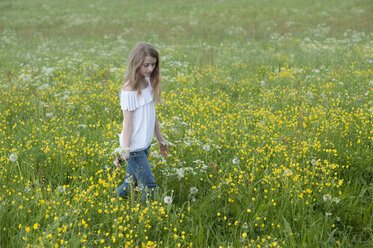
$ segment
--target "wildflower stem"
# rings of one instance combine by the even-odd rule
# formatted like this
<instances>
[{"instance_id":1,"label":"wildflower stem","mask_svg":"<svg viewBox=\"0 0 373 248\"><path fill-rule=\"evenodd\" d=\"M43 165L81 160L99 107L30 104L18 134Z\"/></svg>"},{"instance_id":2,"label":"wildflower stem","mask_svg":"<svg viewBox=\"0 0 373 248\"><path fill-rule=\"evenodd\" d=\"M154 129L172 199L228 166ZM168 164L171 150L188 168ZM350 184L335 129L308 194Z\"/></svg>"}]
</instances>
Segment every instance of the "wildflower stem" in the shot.
<instances>
[{"instance_id":1,"label":"wildflower stem","mask_svg":"<svg viewBox=\"0 0 373 248\"><path fill-rule=\"evenodd\" d=\"M20 162L16 161L19 172L19 176L22 177L23 177L21 172L19 163Z\"/></svg>"}]
</instances>

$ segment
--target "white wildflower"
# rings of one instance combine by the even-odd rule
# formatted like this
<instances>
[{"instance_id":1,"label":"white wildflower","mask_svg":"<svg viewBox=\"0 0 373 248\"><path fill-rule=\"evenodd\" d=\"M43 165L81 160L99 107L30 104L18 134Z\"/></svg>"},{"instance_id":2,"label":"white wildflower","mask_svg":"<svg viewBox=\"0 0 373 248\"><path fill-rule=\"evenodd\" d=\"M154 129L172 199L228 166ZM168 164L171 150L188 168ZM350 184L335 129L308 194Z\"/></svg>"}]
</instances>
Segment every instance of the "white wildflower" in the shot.
<instances>
[{"instance_id":1,"label":"white wildflower","mask_svg":"<svg viewBox=\"0 0 373 248\"><path fill-rule=\"evenodd\" d=\"M242 227L242 228L247 229L248 227L248 226L247 222L245 222Z\"/></svg>"},{"instance_id":2,"label":"white wildflower","mask_svg":"<svg viewBox=\"0 0 373 248\"><path fill-rule=\"evenodd\" d=\"M123 159L125 158L125 154L130 150L128 148L120 147L117 148L116 147L112 153L112 155L119 157Z\"/></svg>"},{"instance_id":3,"label":"white wildflower","mask_svg":"<svg viewBox=\"0 0 373 248\"><path fill-rule=\"evenodd\" d=\"M261 86L264 86L265 85L265 81L263 80L260 81Z\"/></svg>"},{"instance_id":4,"label":"white wildflower","mask_svg":"<svg viewBox=\"0 0 373 248\"><path fill-rule=\"evenodd\" d=\"M331 195L327 194L324 194L323 196L323 200L326 201L331 199Z\"/></svg>"},{"instance_id":5,"label":"white wildflower","mask_svg":"<svg viewBox=\"0 0 373 248\"><path fill-rule=\"evenodd\" d=\"M91 111L91 107L88 105L87 104L86 111L89 112Z\"/></svg>"},{"instance_id":6,"label":"white wildflower","mask_svg":"<svg viewBox=\"0 0 373 248\"><path fill-rule=\"evenodd\" d=\"M135 191L140 192L142 192L145 188L143 184L139 184L136 188Z\"/></svg>"},{"instance_id":7,"label":"white wildflower","mask_svg":"<svg viewBox=\"0 0 373 248\"><path fill-rule=\"evenodd\" d=\"M64 194L66 190L65 187L61 186L58 186L57 189L62 195L63 192Z\"/></svg>"},{"instance_id":8,"label":"white wildflower","mask_svg":"<svg viewBox=\"0 0 373 248\"><path fill-rule=\"evenodd\" d=\"M178 168L180 169L176 169L176 173L179 179L184 178L184 171L186 171L182 168Z\"/></svg>"},{"instance_id":9,"label":"white wildflower","mask_svg":"<svg viewBox=\"0 0 373 248\"><path fill-rule=\"evenodd\" d=\"M53 113L51 111L50 113L46 113L47 118L48 117L52 117L53 115Z\"/></svg>"},{"instance_id":10,"label":"white wildflower","mask_svg":"<svg viewBox=\"0 0 373 248\"><path fill-rule=\"evenodd\" d=\"M43 66L42 69L42 74L44 74L46 76L53 76L54 68L48 68Z\"/></svg>"},{"instance_id":11,"label":"white wildflower","mask_svg":"<svg viewBox=\"0 0 373 248\"><path fill-rule=\"evenodd\" d=\"M172 143L168 141L165 141L160 143L164 146L173 146L173 144Z\"/></svg>"},{"instance_id":12,"label":"white wildflower","mask_svg":"<svg viewBox=\"0 0 373 248\"><path fill-rule=\"evenodd\" d=\"M292 171L290 169L286 169L284 172L284 176L288 176L292 174Z\"/></svg>"},{"instance_id":13,"label":"white wildflower","mask_svg":"<svg viewBox=\"0 0 373 248\"><path fill-rule=\"evenodd\" d=\"M39 90L44 90L42 89L50 88L50 85L47 83L44 84L38 87Z\"/></svg>"},{"instance_id":14,"label":"white wildflower","mask_svg":"<svg viewBox=\"0 0 373 248\"><path fill-rule=\"evenodd\" d=\"M133 178L134 177L130 176L126 178L125 181L126 183L131 184L133 183Z\"/></svg>"}]
</instances>

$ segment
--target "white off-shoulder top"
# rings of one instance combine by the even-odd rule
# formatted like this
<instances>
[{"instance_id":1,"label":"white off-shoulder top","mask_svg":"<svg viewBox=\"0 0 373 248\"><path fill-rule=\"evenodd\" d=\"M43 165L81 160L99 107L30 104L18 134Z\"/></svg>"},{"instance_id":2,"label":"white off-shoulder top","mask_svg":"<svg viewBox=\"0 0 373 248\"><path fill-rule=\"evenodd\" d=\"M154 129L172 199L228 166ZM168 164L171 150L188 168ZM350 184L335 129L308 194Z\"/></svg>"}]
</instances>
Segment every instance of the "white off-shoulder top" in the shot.
<instances>
[{"instance_id":1,"label":"white off-shoulder top","mask_svg":"<svg viewBox=\"0 0 373 248\"><path fill-rule=\"evenodd\" d=\"M142 90L142 94L138 95L137 91L126 91L122 90L120 93L120 105L124 115L124 110L133 111L133 130L131 140L130 148L130 152L140 151L145 149L151 144L154 133L155 121L155 102L153 96L152 86L151 85L150 80L147 76L146 78L148 85L146 88ZM119 135L120 146L124 148L124 141L123 137L124 133L124 129ZM123 120L123 125L124 127L125 120Z\"/></svg>"}]
</instances>

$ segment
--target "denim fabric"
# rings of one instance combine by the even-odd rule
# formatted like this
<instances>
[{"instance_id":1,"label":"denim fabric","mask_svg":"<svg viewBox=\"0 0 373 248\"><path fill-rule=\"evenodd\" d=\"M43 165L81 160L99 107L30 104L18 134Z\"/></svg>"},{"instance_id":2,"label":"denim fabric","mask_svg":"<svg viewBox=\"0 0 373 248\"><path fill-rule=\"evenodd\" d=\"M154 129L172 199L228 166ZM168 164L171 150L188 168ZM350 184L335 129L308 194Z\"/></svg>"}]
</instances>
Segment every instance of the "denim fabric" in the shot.
<instances>
[{"instance_id":1,"label":"denim fabric","mask_svg":"<svg viewBox=\"0 0 373 248\"><path fill-rule=\"evenodd\" d=\"M130 156L127 161L127 165L126 174L123 184L117 188L115 192L117 196L124 198L128 194L129 190L133 189L136 184L138 184L138 188L143 189L143 202L146 202L146 200L152 200L157 186L153 175L151 169L148 159L149 152L150 150L150 146L144 150L134 152L130 152Z\"/></svg>"}]
</instances>

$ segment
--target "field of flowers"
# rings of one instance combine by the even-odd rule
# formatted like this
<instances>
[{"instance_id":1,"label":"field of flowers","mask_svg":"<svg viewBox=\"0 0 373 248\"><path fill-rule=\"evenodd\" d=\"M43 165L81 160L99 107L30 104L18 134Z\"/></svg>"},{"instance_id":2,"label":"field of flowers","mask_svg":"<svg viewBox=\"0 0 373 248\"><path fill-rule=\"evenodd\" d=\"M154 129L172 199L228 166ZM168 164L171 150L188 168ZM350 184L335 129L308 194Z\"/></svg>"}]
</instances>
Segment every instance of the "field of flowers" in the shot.
<instances>
[{"instance_id":1,"label":"field of flowers","mask_svg":"<svg viewBox=\"0 0 373 248\"><path fill-rule=\"evenodd\" d=\"M0 247L369 247L373 246L373 124L373 55L371 3L367 1L317 1L305 4L300 1L247 1L218 1L193 1L192 7L184 1L145 1L141 6L135 1L2 1L0 7ZM160 51L163 92L163 102L156 107L163 136L171 143L169 157L161 157L155 138L151 151L150 161L159 189L154 201L143 205L141 189L137 188L125 200L113 198L113 191L123 182L125 166L115 167L113 151L119 146L117 134L121 131L122 119L118 95L126 70L126 63L132 48L137 41L149 41ZM179 15L167 15L170 11Z\"/></svg>"}]
</instances>

